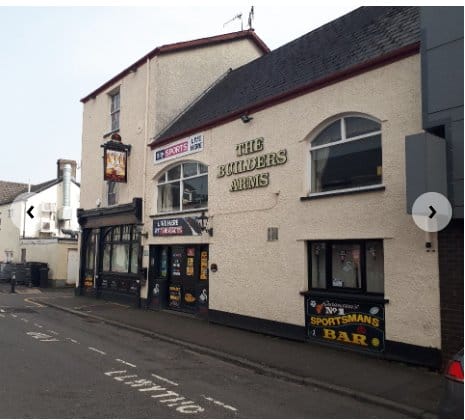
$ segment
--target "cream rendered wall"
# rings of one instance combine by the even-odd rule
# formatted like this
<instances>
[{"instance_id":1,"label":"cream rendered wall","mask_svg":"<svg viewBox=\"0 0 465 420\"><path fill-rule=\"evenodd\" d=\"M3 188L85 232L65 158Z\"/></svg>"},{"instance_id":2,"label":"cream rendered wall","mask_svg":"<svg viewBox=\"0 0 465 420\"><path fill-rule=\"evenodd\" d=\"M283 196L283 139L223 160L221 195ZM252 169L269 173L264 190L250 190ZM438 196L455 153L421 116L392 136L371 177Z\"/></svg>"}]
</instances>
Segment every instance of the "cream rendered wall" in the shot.
<instances>
[{"instance_id":1,"label":"cream rendered wall","mask_svg":"<svg viewBox=\"0 0 465 420\"><path fill-rule=\"evenodd\" d=\"M0 206L0 217L1 221L0 226L0 262L6 262L6 256L5 251L13 251L13 257L12 262L20 262L19 237L20 234L19 229L12 221L12 220L8 215L8 210L10 209L11 203Z\"/></svg>"},{"instance_id":2,"label":"cream rendered wall","mask_svg":"<svg viewBox=\"0 0 465 420\"><path fill-rule=\"evenodd\" d=\"M25 239L20 241L20 247L26 249L27 261L42 262L47 262L49 269L48 277L52 280L66 280L67 276L67 267L68 249L77 249L77 241L69 241L53 239Z\"/></svg>"},{"instance_id":3,"label":"cream rendered wall","mask_svg":"<svg viewBox=\"0 0 465 420\"><path fill-rule=\"evenodd\" d=\"M131 202L133 197L143 197L144 153L150 149L146 146L152 137L184 109L207 88L231 67L238 67L260 56L261 52L252 41L247 39L177 52L154 57L150 62L138 67L136 71L126 76L109 88L84 104L83 120L81 185L81 207L87 209L96 207L96 200L100 199L103 208L107 205L106 200L107 185L103 180L103 150L100 146L108 140L102 137L110 131L110 98L108 94L119 87L120 91L120 133L123 143L132 145L131 153L128 160L128 184L118 184L118 204ZM147 125L146 132L146 96L148 67L150 68ZM149 159L148 168L153 165Z\"/></svg>"},{"instance_id":4,"label":"cream rendered wall","mask_svg":"<svg viewBox=\"0 0 465 420\"><path fill-rule=\"evenodd\" d=\"M123 143L132 145L132 147L128 161L128 184L118 183L118 204L131 202L133 197L141 197L144 161L144 153L146 141L146 135L144 130L145 118L146 80L147 65L143 65L125 77L106 91L89 100L84 104L83 119L81 176L81 207L85 209L95 208L97 199L101 201L101 207L107 207L107 184L103 179L103 148L100 146L110 139L103 136L110 131L110 97L108 93L119 87L120 91L120 133Z\"/></svg>"},{"instance_id":5,"label":"cream rendered wall","mask_svg":"<svg viewBox=\"0 0 465 420\"><path fill-rule=\"evenodd\" d=\"M158 133L164 128L189 105L197 99L215 82L224 77L230 68L237 68L263 55L256 45L248 39L242 39L231 42L227 42L163 55L159 56L154 65L154 75L153 84L155 91L155 105L154 133Z\"/></svg>"},{"instance_id":6,"label":"cream rendered wall","mask_svg":"<svg viewBox=\"0 0 465 420\"><path fill-rule=\"evenodd\" d=\"M209 165L209 212L215 235L210 239L210 263L218 263L218 271L210 274L210 308L218 310L304 326L304 298L298 293L307 289L307 271L306 240L384 238L385 296L390 301L386 306L386 339L423 346L440 348L439 286L437 253L425 251L425 233L418 229L406 212L404 136L421 131L420 56L416 55L327 87L253 114L254 119L248 125L236 120L205 132L206 142L204 154L194 157ZM306 201L299 200L308 193L308 136L324 121L336 115L350 112L366 113L382 121L383 177L384 191L329 197ZM216 166L241 159L235 155L235 144L259 137L265 137L264 153L287 149L288 161L283 165L224 178L216 178ZM236 192L228 192L232 179L262 172L270 172L270 183L268 187ZM279 227L279 241L267 242L267 227ZM156 197L150 197L154 182L147 196L153 203Z\"/></svg>"}]
</instances>

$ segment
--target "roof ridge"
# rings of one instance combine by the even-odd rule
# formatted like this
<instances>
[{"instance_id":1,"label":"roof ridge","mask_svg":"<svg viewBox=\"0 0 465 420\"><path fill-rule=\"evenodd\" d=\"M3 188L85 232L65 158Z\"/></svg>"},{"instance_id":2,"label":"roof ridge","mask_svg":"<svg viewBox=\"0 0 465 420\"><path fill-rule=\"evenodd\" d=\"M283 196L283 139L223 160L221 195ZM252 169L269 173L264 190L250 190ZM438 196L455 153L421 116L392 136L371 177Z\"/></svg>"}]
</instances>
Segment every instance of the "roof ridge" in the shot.
<instances>
[{"instance_id":1,"label":"roof ridge","mask_svg":"<svg viewBox=\"0 0 465 420\"><path fill-rule=\"evenodd\" d=\"M191 134L203 129L220 124L228 118L246 110L253 112L305 93L309 89L315 89L372 69L417 53L420 39L418 6L362 6L315 29L259 58L236 68L213 89L209 91L195 104L154 139L150 145L152 148Z\"/></svg>"},{"instance_id":2,"label":"roof ridge","mask_svg":"<svg viewBox=\"0 0 465 420\"><path fill-rule=\"evenodd\" d=\"M110 79L104 83L80 100L83 104L87 101L111 86L135 69L144 64L147 60L159 55L179 51L190 48L197 48L208 45L211 43L218 43L237 40L238 39L247 38L251 37L258 47L262 50L264 54L268 53L270 50L260 37L258 37L253 29L233 32L206 37L159 46L152 50Z\"/></svg>"}]
</instances>

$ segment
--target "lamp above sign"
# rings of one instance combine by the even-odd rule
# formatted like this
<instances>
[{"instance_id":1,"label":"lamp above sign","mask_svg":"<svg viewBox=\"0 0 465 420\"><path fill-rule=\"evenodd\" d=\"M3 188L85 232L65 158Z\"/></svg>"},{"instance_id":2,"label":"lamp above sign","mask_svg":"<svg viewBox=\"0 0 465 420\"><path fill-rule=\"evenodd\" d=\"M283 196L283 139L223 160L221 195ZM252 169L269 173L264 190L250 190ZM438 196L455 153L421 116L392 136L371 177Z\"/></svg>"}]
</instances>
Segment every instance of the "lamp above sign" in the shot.
<instances>
[{"instance_id":1,"label":"lamp above sign","mask_svg":"<svg viewBox=\"0 0 465 420\"><path fill-rule=\"evenodd\" d=\"M156 149L154 149L154 164L158 164L166 161L172 159L191 154L199 152L203 150L204 142L204 137L202 133L195 135Z\"/></svg>"}]
</instances>

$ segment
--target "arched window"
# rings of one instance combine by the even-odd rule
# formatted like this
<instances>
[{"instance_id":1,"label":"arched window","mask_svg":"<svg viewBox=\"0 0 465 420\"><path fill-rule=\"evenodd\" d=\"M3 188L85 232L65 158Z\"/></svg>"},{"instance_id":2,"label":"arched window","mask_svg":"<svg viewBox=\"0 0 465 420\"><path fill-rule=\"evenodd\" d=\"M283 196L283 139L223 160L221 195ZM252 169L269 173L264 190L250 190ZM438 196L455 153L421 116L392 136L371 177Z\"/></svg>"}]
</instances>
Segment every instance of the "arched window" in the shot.
<instances>
[{"instance_id":1,"label":"arched window","mask_svg":"<svg viewBox=\"0 0 465 420\"><path fill-rule=\"evenodd\" d=\"M311 157L311 189L313 193L366 187L381 184L382 180L381 124L374 120L359 116L346 116L333 122L318 133L311 143L310 151Z\"/></svg>"},{"instance_id":2,"label":"arched window","mask_svg":"<svg viewBox=\"0 0 465 420\"><path fill-rule=\"evenodd\" d=\"M207 166L197 162L186 162L173 167L162 174L157 181L158 194L157 209L158 213L203 209L207 209L208 205L208 170Z\"/></svg>"}]
</instances>

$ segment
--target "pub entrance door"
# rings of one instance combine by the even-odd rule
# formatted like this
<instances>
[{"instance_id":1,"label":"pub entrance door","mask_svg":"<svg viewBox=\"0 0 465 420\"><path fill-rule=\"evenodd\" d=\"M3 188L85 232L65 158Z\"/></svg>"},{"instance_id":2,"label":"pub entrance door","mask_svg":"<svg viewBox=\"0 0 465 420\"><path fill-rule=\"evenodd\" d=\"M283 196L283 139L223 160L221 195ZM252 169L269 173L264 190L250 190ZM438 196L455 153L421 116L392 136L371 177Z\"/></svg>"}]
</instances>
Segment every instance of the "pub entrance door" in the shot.
<instances>
[{"instance_id":1,"label":"pub entrance door","mask_svg":"<svg viewBox=\"0 0 465 420\"><path fill-rule=\"evenodd\" d=\"M155 308L165 308L185 312L204 315L208 314L208 245L175 245L167 246L150 246L150 273L149 306Z\"/></svg>"}]
</instances>

